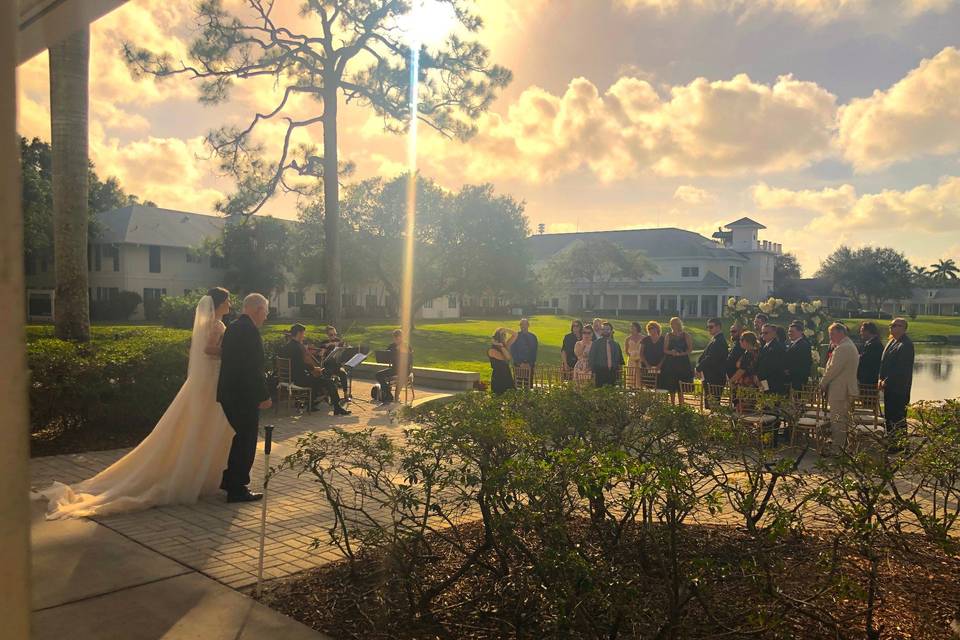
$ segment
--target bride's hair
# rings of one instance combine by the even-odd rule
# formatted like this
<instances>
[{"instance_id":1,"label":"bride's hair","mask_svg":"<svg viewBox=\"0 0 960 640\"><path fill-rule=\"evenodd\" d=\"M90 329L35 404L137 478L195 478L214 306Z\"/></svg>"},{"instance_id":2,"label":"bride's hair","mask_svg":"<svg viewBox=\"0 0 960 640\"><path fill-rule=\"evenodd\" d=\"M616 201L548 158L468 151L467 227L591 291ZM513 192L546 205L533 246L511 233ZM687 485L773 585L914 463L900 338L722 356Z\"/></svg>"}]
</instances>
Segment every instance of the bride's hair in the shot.
<instances>
[{"instance_id":1,"label":"bride's hair","mask_svg":"<svg viewBox=\"0 0 960 640\"><path fill-rule=\"evenodd\" d=\"M216 310L229 296L229 291L222 287L214 287L208 290L207 295L211 297Z\"/></svg>"}]
</instances>

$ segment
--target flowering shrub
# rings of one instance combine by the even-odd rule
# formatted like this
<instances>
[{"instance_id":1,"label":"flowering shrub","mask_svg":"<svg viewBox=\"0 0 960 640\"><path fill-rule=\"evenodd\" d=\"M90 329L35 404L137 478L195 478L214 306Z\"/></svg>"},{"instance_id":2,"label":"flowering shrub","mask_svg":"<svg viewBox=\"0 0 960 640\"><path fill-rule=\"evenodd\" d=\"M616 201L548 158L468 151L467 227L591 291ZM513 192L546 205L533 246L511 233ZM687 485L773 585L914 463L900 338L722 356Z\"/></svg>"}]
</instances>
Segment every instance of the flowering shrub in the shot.
<instances>
[{"instance_id":1,"label":"flowering shrub","mask_svg":"<svg viewBox=\"0 0 960 640\"><path fill-rule=\"evenodd\" d=\"M827 329L832 321L832 317L824 304L820 301L787 303L782 299L770 297L765 301L755 304L746 298L736 299L730 298L727 303L727 314L733 323L738 323L745 327L752 327L753 318L758 313L763 313L779 324L785 325L795 320L801 321L804 325L804 334L811 343L813 363L818 366L821 360L820 349L828 343Z\"/></svg>"}]
</instances>

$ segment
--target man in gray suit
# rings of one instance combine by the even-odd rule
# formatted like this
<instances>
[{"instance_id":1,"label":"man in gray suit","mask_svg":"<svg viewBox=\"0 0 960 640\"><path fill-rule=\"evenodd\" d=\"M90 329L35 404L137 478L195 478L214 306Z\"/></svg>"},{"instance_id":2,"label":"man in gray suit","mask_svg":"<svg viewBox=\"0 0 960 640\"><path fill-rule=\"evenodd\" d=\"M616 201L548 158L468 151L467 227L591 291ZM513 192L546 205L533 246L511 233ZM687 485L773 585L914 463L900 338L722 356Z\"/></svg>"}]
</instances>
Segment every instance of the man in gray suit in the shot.
<instances>
[{"instance_id":1,"label":"man in gray suit","mask_svg":"<svg viewBox=\"0 0 960 640\"><path fill-rule=\"evenodd\" d=\"M849 422L851 400L859 394L857 372L859 361L859 351L849 337L847 327L839 323L833 323L829 329L830 340L834 347L819 386L827 394L830 416L832 443L832 453L837 454L845 447Z\"/></svg>"}]
</instances>

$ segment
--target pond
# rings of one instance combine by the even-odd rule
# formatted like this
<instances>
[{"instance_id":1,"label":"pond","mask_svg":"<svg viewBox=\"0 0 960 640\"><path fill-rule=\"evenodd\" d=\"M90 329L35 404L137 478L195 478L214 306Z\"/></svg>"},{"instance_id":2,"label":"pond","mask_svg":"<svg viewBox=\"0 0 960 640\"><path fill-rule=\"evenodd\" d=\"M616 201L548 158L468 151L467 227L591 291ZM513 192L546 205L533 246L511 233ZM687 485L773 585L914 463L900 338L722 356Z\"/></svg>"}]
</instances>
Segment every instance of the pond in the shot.
<instances>
[{"instance_id":1,"label":"pond","mask_svg":"<svg viewBox=\"0 0 960 640\"><path fill-rule=\"evenodd\" d=\"M924 345L917 345L914 372L911 401L926 400L937 400L960 397L960 347Z\"/></svg>"}]
</instances>

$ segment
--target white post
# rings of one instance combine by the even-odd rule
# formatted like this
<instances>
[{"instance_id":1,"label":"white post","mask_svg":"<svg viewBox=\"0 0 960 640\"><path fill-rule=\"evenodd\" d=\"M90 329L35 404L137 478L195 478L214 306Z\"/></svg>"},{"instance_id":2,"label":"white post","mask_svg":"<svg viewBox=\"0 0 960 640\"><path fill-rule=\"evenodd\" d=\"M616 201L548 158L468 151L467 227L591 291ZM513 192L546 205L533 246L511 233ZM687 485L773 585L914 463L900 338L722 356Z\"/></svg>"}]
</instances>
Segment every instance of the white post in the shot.
<instances>
[{"instance_id":1,"label":"white post","mask_svg":"<svg viewBox=\"0 0 960 640\"><path fill-rule=\"evenodd\" d=\"M661 299L661 294L657 294L656 297L656 307L658 314L663 311L662 310Z\"/></svg>"},{"instance_id":2,"label":"white post","mask_svg":"<svg viewBox=\"0 0 960 640\"><path fill-rule=\"evenodd\" d=\"M718 317L722 317L724 314L723 295L717 295L716 298L717 298L716 315Z\"/></svg>"},{"instance_id":3,"label":"white post","mask_svg":"<svg viewBox=\"0 0 960 640\"><path fill-rule=\"evenodd\" d=\"M704 316L702 303L703 303L703 298L702 294L698 294L698 300L697 317L702 317Z\"/></svg>"},{"instance_id":4,"label":"white post","mask_svg":"<svg viewBox=\"0 0 960 640\"><path fill-rule=\"evenodd\" d=\"M681 304L682 303L681 296L682 295L678 294L676 296L676 312L678 316L682 317L683 314L681 312L682 309Z\"/></svg>"},{"instance_id":5,"label":"white post","mask_svg":"<svg viewBox=\"0 0 960 640\"><path fill-rule=\"evenodd\" d=\"M22 3L4 2L0 8L0 130L3 134L0 138L0 222L4 231L0 236L0 297L7 305L0 317L0 359L4 364L4 375L0 377L0 483L3 489L0 493L0 565L3 575L3 596L0 600L0 615L6 640L27 640L30 636L30 545L29 452L27 405L27 370L24 340L25 294L19 152L16 130L16 86L18 7Z\"/></svg>"}]
</instances>

